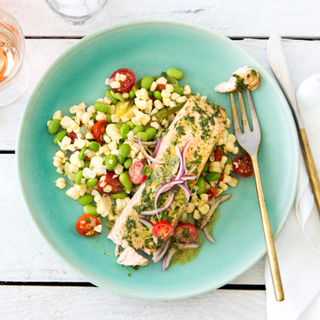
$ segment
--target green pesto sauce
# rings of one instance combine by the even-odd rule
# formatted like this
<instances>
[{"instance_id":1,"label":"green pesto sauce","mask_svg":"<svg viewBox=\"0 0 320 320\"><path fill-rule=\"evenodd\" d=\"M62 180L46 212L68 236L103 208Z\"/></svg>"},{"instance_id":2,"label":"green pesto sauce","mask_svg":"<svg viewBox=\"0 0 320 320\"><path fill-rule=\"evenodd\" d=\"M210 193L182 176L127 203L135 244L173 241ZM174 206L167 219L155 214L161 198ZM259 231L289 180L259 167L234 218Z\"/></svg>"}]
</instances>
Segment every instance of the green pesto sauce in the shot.
<instances>
[{"instance_id":1,"label":"green pesto sauce","mask_svg":"<svg viewBox=\"0 0 320 320\"><path fill-rule=\"evenodd\" d=\"M178 250L174 255L171 261L171 264L185 265L187 263L191 261L198 256L203 245L205 241L208 241L205 236L203 232L198 229L198 238L196 242L196 243L200 244L200 248L193 248L181 250ZM212 236L212 231L215 223L220 216L218 209L214 212L214 213L207 226L207 228L209 231Z\"/></svg>"},{"instance_id":2,"label":"green pesto sauce","mask_svg":"<svg viewBox=\"0 0 320 320\"><path fill-rule=\"evenodd\" d=\"M237 79L236 82L236 84L235 84L238 92L239 90L240 92L247 89L248 87L248 85L246 84L244 84L244 78L243 78L236 74L231 75Z\"/></svg>"}]
</instances>

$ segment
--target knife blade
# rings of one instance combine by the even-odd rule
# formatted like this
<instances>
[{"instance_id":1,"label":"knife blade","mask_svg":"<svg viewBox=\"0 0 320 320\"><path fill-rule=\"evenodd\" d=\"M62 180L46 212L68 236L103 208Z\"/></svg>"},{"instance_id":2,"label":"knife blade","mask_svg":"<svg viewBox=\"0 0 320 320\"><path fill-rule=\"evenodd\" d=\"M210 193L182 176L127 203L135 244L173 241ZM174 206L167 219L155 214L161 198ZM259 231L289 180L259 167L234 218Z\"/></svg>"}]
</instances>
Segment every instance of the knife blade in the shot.
<instances>
[{"instance_id":1,"label":"knife blade","mask_svg":"<svg viewBox=\"0 0 320 320\"><path fill-rule=\"evenodd\" d=\"M297 126L300 143L306 164L314 194L317 207L320 215L320 184L313 158L303 123L300 114L296 100L289 67L283 46L281 37L277 34L272 34L268 41L267 48L267 56L269 64L287 99L291 108Z\"/></svg>"}]
</instances>

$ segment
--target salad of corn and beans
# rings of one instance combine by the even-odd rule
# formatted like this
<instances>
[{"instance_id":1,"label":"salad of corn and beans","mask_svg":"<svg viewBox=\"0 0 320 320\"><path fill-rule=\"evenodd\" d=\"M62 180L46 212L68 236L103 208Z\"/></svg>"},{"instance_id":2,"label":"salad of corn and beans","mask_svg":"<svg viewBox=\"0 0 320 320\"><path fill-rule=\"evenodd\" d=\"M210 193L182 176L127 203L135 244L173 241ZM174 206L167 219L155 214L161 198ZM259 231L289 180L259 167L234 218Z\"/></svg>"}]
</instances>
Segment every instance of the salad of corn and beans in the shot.
<instances>
[{"instance_id":1,"label":"salad of corn and beans","mask_svg":"<svg viewBox=\"0 0 320 320\"><path fill-rule=\"evenodd\" d=\"M135 74L129 69L117 69L105 83L109 87L104 97L100 98L92 105L87 106L84 102L69 108L70 115L63 115L59 109L47 123L49 133L54 135L53 141L59 148L52 159L58 173L64 176L55 181L56 186L62 190L66 187L66 177L71 185L66 191L67 196L83 205L84 214L76 221L76 229L82 236L91 237L102 231L101 217L106 217L106 227L111 228L141 184L151 172L149 157L155 157L163 136L177 113L182 107L192 93L190 85L180 86L178 81L184 77L182 70L171 68L158 77L148 76L136 81ZM239 175L245 177L252 175L252 166L250 157L245 154L238 155L233 161L230 156L239 154L239 148L235 145L236 137L227 130L230 126L230 120L227 119L226 128L221 139L212 153L192 191L192 196L179 224L175 229L166 221L158 221L152 228L154 236L165 238L174 234L180 243L191 243L197 241L198 229L202 229L209 241L214 242L206 225L213 216L214 211L221 202L228 199L231 195L218 196L223 192L237 185L238 180L231 175L234 171ZM205 102L208 97L197 94Z\"/></svg>"}]
</instances>

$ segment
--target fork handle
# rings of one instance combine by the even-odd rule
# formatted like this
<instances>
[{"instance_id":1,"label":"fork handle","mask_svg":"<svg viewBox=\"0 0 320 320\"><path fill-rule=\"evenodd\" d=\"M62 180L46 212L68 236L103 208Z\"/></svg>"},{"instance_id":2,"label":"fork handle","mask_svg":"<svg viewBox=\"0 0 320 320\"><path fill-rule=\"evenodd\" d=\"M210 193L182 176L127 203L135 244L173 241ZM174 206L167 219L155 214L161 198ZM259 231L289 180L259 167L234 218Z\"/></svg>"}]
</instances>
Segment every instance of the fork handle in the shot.
<instances>
[{"instance_id":1,"label":"fork handle","mask_svg":"<svg viewBox=\"0 0 320 320\"><path fill-rule=\"evenodd\" d=\"M315 199L319 214L320 214L320 185L319 178L317 172L312 155L305 129L299 129L298 132L300 138L300 142L306 165L313 190Z\"/></svg>"},{"instance_id":2,"label":"fork handle","mask_svg":"<svg viewBox=\"0 0 320 320\"><path fill-rule=\"evenodd\" d=\"M252 161L257 192L259 204L261 215L263 230L264 232L270 269L274 288L276 299L278 301L284 301L284 294L278 261L275 246L271 227L268 213L265 199L261 180L258 163L257 156L256 154L251 157Z\"/></svg>"}]
</instances>

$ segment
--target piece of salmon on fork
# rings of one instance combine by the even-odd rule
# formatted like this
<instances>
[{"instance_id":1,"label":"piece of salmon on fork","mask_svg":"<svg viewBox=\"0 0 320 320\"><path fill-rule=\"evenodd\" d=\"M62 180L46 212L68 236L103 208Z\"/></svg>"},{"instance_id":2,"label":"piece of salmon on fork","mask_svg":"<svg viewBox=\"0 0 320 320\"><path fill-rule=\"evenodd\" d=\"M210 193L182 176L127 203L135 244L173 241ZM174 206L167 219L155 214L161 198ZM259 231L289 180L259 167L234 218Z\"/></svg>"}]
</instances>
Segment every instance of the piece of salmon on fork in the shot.
<instances>
[{"instance_id":1,"label":"piece of salmon on fork","mask_svg":"<svg viewBox=\"0 0 320 320\"><path fill-rule=\"evenodd\" d=\"M151 223L155 223L159 220L165 220L175 227L188 202L188 189L192 190L204 167L212 151L224 132L227 118L225 110L221 107L209 104L195 96L191 96L176 116L162 140L159 150L156 156L157 163L151 165L152 172L141 186L123 211L107 237L124 248L130 247L141 250L148 254L152 254L160 245L156 243L152 233L152 229L140 222L139 218L145 217L144 212L155 211L155 200L157 196L157 208L164 207L171 199L173 193L166 192L159 194L159 189L172 182L181 179L182 175L194 175L193 179L177 185L181 187L174 195L174 199L167 210L160 213L158 219L156 214L147 216ZM179 163L184 162L184 170L180 170ZM185 159L181 159L181 152L185 146L183 154ZM128 264L128 258L125 263Z\"/></svg>"}]
</instances>

